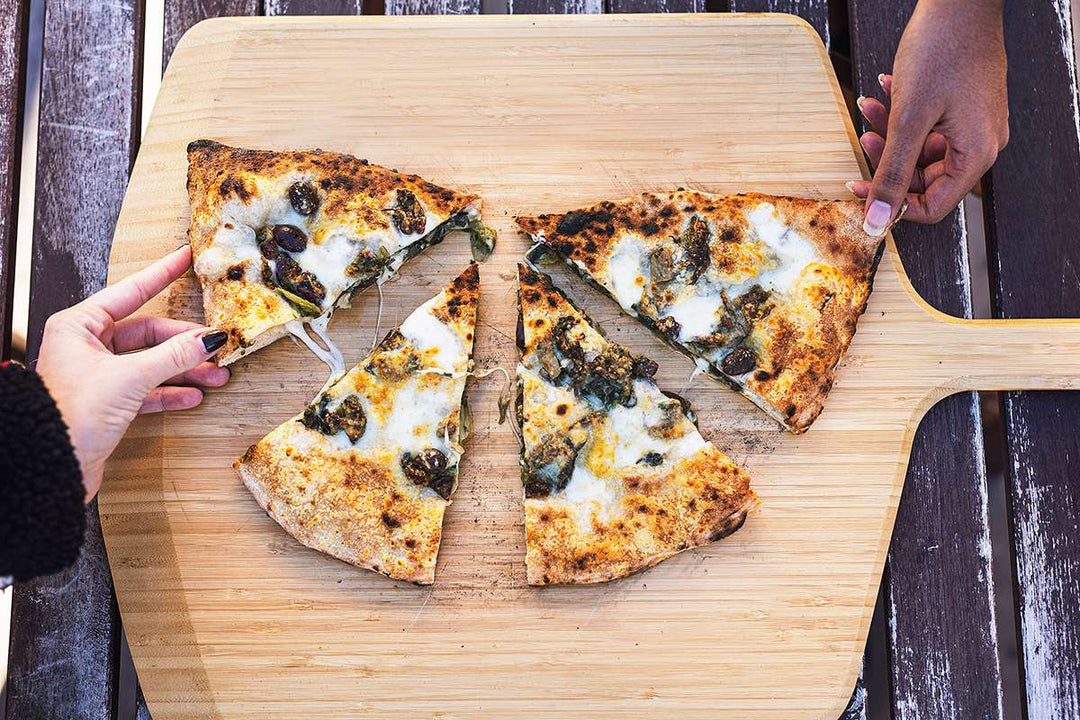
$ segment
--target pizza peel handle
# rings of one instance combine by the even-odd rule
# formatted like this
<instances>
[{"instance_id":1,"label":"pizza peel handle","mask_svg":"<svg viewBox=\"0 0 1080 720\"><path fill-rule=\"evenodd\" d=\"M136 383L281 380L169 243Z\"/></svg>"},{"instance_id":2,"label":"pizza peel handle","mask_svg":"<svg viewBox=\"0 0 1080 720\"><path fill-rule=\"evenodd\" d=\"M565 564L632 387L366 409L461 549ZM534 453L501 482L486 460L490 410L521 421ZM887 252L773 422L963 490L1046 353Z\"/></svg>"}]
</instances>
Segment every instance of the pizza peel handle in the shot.
<instances>
[{"instance_id":1,"label":"pizza peel handle","mask_svg":"<svg viewBox=\"0 0 1080 720\"><path fill-rule=\"evenodd\" d=\"M952 371L956 390L1059 390L1080 389L1080 319L961 320L947 318L949 327L948 350L942 355L943 365Z\"/></svg>"},{"instance_id":2,"label":"pizza peel handle","mask_svg":"<svg viewBox=\"0 0 1080 720\"><path fill-rule=\"evenodd\" d=\"M890 328L894 353L903 347L908 354L894 365L931 388L934 401L953 393L967 391L1052 390L1080 389L1080 319L1057 319L973 320L954 317L936 310L919 297L901 272L901 277L910 297L921 312Z\"/></svg>"}]
</instances>

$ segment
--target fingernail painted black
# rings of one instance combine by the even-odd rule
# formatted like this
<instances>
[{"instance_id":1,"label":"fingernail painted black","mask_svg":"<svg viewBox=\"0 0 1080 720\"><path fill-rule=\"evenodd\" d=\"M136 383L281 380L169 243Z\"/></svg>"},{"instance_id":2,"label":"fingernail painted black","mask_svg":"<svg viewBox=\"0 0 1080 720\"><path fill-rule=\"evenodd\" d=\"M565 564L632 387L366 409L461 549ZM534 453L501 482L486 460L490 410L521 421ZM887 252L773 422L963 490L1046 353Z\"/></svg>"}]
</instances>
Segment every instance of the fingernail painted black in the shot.
<instances>
[{"instance_id":1,"label":"fingernail painted black","mask_svg":"<svg viewBox=\"0 0 1080 720\"><path fill-rule=\"evenodd\" d=\"M202 342L207 353L213 352L221 348L225 343L227 339L227 333L223 331L217 330L208 333L202 337Z\"/></svg>"}]
</instances>

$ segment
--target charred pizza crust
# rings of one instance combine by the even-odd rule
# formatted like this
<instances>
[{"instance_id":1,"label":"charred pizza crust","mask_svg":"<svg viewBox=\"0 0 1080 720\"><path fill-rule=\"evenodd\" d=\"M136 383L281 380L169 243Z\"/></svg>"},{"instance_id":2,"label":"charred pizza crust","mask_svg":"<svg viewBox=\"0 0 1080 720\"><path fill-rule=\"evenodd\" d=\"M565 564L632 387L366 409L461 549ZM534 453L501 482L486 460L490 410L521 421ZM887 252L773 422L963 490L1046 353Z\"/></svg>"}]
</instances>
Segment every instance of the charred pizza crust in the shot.
<instances>
[{"instance_id":1,"label":"charred pizza crust","mask_svg":"<svg viewBox=\"0 0 1080 720\"><path fill-rule=\"evenodd\" d=\"M471 361L479 288L478 266L471 264L448 288L412 313L400 327L391 331L374 351L315 399L304 412L275 429L243 454L233 465L261 507L291 535L305 545L352 564L379 572L392 578L422 584L433 583L444 512L456 487L458 465L466 432L462 416L464 391Z\"/></svg>"},{"instance_id":2,"label":"charred pizza crust","mask_svg":"<svg viewBox=\"0 0 1080 720\"><path fill-rule=\"evenodd\" d=\"M205 322L228 333L228 341L216 360L223 366L283 336L290 321L306 322L330 313L357 291L396 271L404 261L440 239L452 226L464 228L479 216L480 200L476 195L455 192L414 176L383 168L352 156L316 150L272 151L243 149L199 139L188 146L188 189L191 211L189 234L196 274L202 285Z\"/></svg>"},{"instance_id":3,"label":"charred pizza crust","mask_svg":"<svg viewBox=\"0 0 1080 720\"><path fill-rule=\"evenodd\" d=\"M752 194L721 196L686 190L665 194L652 193L566 213L517 218L518 226L540 244L555 251L575 270L675 347L694 358L704 370L735 387L792 432L804 432L818 416L834 380L836 366L854 336L857 320L865 309L884 242L863 232L861 201L826 201Z\"/></svg>"},{"instance_id":4,"label":"charred pizza crust","mask_svg":"<svg viewBox=\"0 0 1080 720\"><path fill-rule=\"evenodd\" d=\"M606 340L584 315L544 275L521 264L519 268L519 335L521 358L517 373L517 413L522 432L522 472L525 495L526 560L528 582L533 585L604 582L644 569L686 549L715 541L739 529L758 501L745 472L698 433L689 405L679 397L662 393L651 379L656 364Z\"/></svg>"}]
</instances>

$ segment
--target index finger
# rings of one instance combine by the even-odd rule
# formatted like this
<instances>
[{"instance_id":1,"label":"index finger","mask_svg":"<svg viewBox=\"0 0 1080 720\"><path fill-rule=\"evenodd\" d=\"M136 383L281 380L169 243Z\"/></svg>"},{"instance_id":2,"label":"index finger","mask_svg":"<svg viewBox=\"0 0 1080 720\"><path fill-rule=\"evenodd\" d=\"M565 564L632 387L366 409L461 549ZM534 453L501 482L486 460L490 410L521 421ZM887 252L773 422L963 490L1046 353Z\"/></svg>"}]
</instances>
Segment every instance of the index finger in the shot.
<instances>
[{"instance_id":1,"label":"index finger","mask_svg":"<svg viewBox=\"0 0 1080 720\"><path fill-rule=\"evenodd\" d=\"M123 319L141 307L186 272L192 262L190 246L186 244L147 267L132 274L120 281L107 287L83 301L96 306L107 312L116 321Z\"/></svg>"}]
</instances>

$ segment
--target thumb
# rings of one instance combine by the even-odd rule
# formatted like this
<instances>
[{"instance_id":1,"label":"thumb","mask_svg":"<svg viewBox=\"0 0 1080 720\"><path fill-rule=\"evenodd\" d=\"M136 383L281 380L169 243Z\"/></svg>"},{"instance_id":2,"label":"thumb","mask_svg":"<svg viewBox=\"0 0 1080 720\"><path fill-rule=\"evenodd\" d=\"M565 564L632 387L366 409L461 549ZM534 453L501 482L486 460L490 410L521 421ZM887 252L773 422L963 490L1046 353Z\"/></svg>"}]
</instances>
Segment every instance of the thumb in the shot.
<instances>
[{"instance_id":1,"label":"thumb","mask_svg":"<svg viewBox=\"0 0 1080 720\"><path fill-rule=\"evenodd\" d=\"M881 159L875 171L866 201L864 227L866 233L875 237L883 235L896 217L906 199L921 151L935 121L932 115L926 112L908 113L901 107L896 107L890 114L889 123Z\"/></svg>"},{"instance_id":2,"label":"thumb","mask_svg":"<svg viewBox=\"0 0 1080 720\"><path fill-rule=\"evenodd\" d=\"M162 343L131 355L131 359L136 363L137 371L149 391L173 377L193 369L214 355L225 343L228 334L219 330L200 328L175 335Z\"/></svg>"}]
</instances>

